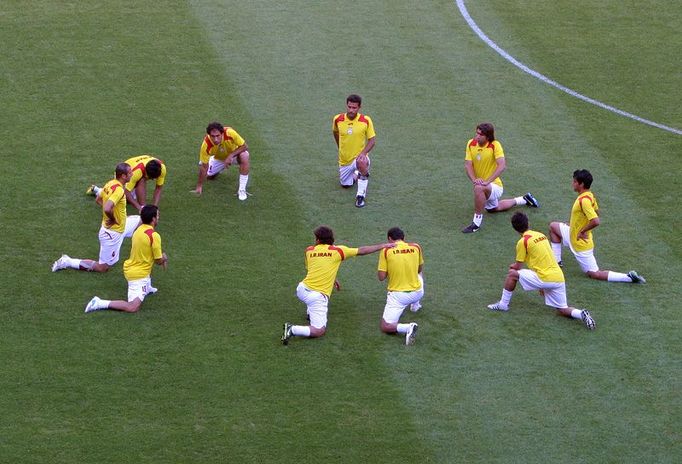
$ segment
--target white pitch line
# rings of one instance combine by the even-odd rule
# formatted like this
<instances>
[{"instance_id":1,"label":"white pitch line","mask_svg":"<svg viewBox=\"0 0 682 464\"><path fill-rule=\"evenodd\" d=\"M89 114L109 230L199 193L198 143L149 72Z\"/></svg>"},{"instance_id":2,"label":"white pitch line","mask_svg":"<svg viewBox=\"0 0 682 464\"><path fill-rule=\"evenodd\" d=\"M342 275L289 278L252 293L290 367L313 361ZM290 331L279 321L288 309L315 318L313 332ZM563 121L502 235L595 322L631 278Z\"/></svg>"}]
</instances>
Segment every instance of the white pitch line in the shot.
<instances>
[{"instance_id":1,"label":"white pitch line","mask_svg":"<svg viewBox=\"0 0 682 464\"><path fill-rule=\"evenodd\" d=\"M521 70L542 81L574 97L614 113L634 120L678 135L682 135L682 130L655 122L638 116L606 104L594 99L581 94L556 82L540 73L530 68L516 59L500 47L485 34L478 26L469 14L463 0L456 0L456 3L462 15L470 27L479 37L483 41L505 59Z\"/></svg>"}]
</instances>

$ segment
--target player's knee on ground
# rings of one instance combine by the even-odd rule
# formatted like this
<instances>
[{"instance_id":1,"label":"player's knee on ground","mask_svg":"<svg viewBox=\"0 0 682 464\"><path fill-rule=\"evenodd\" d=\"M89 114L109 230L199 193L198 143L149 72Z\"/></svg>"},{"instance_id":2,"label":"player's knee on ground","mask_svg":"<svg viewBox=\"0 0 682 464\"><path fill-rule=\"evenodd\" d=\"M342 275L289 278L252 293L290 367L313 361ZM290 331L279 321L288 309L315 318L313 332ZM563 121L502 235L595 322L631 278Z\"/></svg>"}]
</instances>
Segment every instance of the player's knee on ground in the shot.
<instances>
[{"instance_id":1,"label":"player's knee on ground","mask_svg":"<svg viewBox=\"0 0 682 464\"><path fill-rule=\"evenodd\" d=\"M382 318L380 325L381 331L388 334L396 333L397 329L397 324L392 324L387 322Z\"/></svg>"},{"instance_id":2,"label":"player's knee on ground","mask_svg":"<svg viewBox=\"0 0 682 464\"><path fill-rule=\"evenodd\" d=\"M139 298L135 298L134 300L128 303L128 307L125 311L130 312L132 313L136 312L140 309L142 302Z\"/></svg>"},{"instance_id":3,"label":"player's knee on ground","mask_svg":"<svg viewBox=\"0 0 682 464\"><path fill-rule=\"evenodd\" d=\"M600 271L586 271L585 273L589 278L599 280L605 280L602 275L602 272Z\"/></svg>"},{"instance_id":4,"label":"player's knee on ground","mask_svg":"<svg viewBox=\"0 0 682 464\"><path fill-rule=\"evenodd\" d=\"M310 326L310 337L314 338L323 336L326 332L326 327L316 328L318 327Z\"/></svg>"},{"instance_id":5,"label":"player's knee on ground","mask_svg":"<svg viewBox=\"0 0 682 464\"><path fill-rule=\"evenodd\" d=\"M95 263L90 270L91 271L103 273L109 272L108 271L110 267L108 264L104 263Z\"/></svg>"}]
</instances>

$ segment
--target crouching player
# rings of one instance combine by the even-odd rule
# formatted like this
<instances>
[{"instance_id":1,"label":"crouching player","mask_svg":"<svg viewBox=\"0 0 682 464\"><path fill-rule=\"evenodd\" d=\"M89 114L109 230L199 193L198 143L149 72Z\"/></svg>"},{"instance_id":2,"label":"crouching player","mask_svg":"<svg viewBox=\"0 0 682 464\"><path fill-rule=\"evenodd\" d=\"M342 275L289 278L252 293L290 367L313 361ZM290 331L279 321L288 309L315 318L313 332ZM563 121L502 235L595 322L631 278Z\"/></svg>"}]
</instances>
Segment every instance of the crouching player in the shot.
<instances>
[{"instance_id":1,"label":"crouching player","mask_svg":"<svg viewBox=\"0 0 682 464\"><path fill-rule=\"evenodd\" d=\"M501 301L487 306L490 310L499 311L508 311L511 298L517 282L521 283L522 288L527 291L538 290L544 295L545 304L556 309L564 316L581 320L589 330L595 330L595 323L589 312L585 309L578 309L567 306L564 275L553 255L549 241L545 235L529 229L528 217L523 212L517 212L512 216L511 221L513 228L522 236L516 246L516 261L509 266L509 272L505 281ZM524 262L529 269L522 269Z\"/></svg>"},{"instance_id":2,"label":"crouching player","mask_svg":"<svg viewBox=\"0 0 682 464\"><path fill-rule=\"evenodd\" d=\"M133 234L130 258L125 261L123 267L125 277L128 282L128 300L104 300L96 296L92 298L85 308L85 313L101 310L110 309L133 313L138 311L146 295L151 294L158 290L151 285L151 273L154 262L166 269L168 259L161 246L161 237L154 229L158 223L159 217L158 207L154 205L144 205L140 214L142 223Z\"/></svg>"}]
</instances>

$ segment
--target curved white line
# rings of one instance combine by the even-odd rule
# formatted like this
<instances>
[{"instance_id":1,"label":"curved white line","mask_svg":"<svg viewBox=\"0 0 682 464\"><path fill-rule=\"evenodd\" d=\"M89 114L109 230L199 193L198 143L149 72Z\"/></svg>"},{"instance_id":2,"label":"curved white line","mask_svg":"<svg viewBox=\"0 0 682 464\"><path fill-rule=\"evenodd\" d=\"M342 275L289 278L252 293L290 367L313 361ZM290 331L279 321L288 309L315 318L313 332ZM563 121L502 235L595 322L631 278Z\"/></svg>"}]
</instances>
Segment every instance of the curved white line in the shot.
<instances>
[{"instance_id":1,"label":"curved white line","mask_svg":"<svg viewBox=\"0 0 682 464\"><path fill-rule=\"evenodd\" d=\"M462 15L471 29L489 46L505 59L521 70L542 81L574 97L614 113L634 120L675 134L682 135L682 130L648 120L606 104L594 99L581 94L554 81L540 73L530 68L513 57L501 48L482 31L471 17L467 10L463 0L456 0L456 3Z\"/></svg>"}]
</instances>

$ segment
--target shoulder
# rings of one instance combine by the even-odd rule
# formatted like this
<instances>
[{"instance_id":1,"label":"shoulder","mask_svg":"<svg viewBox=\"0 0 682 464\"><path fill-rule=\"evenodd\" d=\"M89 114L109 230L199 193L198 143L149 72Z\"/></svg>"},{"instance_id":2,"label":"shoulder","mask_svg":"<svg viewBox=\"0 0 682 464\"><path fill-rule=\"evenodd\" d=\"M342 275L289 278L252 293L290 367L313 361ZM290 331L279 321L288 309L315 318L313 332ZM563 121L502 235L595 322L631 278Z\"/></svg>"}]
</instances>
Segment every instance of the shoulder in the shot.
<instances>
[{"instance_id":1,"label":"shoulder","mask_svg":"<svg viewBox=\"0 0 682 464\"><path fill-rule=\"evenodd\" d=\"M476 140L472 138L473 139L469 139L467 143L467 148L472 148L477 146L477 144Z\"/></svg>"},{"instance_id":2,"label":"shoulder","mask_svg":"<svg viewBox=\"0 0 682 464\"><path fill-rule=\"evenodd\" d=\"M501 144L498 140L494 140L494 141L489 143L488 147L492 149L495 152L503 152L503 149Z\"/></svg>"},{"instance_id":3,"label":"shoulder","mask_svg":"<svg viewBox=\"0 0 682 464\"><path fill-rule=\"evenodd\" d=\"M230 127L225 127L224 132L224 140L232 140L232 139L240 137L238 133L234 128Z\"/></svg>"},{"instance_id":4,"label":"shoulder","mask_svg":"<svg viewBox=\"0 0 682 464\"><path fill-rule=\"evenodd\" d=\"M359 114L358 117L358 121L362 123L368 124L372 124L372 120L370 116L363 114Z\"/></svg>"},{"instance_id":5,"label":"shoulder","mask_svg":"<svg viewBox=\"0 0 682 464\"><path fill-rule=\"evenodd\" d=\"M586 200L590 203L591 203L596 200L595 199L594 195L590 191L587 191L583 192L578 196L577 201L582 204L582 202Z\"/></svg>"},{"instance_id":6,"label":"shoulder","mask_svg":"<svg viewBox=\"0 0 682 464\"><path fill-rule=\"evenodd\" d=\"M345 113L338 113L340 114L336 114L333 118L333 122L336 123L342 122L345 121Z\"/></svg>"}]
</instances>

